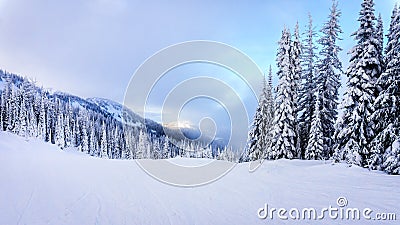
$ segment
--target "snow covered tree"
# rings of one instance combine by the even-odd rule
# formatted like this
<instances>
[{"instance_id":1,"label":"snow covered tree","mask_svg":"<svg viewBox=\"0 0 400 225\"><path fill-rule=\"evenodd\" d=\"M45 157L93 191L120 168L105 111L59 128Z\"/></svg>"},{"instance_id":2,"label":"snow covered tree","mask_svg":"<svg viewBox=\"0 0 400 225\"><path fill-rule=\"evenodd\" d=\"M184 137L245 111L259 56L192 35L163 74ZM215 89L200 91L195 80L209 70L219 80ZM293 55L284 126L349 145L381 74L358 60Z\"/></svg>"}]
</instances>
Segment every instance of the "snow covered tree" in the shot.
<instances>
[{"instance_id":1,"label":"snow covered tree","mask_svg":"<svg viewBox=\"0 0 400 225\"><path fill-rule=\"evenodd\" d=\"M376 31L376 37L378 41L378 49L377 47L379 60L381 62L383 62L383 44L384 40L383 23L382 18L380 13L377 20ZM384 64L381 64L382 68L382 71L384 71Z\"/></svg>"},{"instance_id":2,"label":"snow covered tree","mask_svg":"<svg viewBox=\"0 0 400 225\"><path fill-rule=\"evenodd\" d=\"M0 131L5 131L7 127L8 123L8 113L9 111L8 102L11 92L11 81L7 76L5 80L4 78L3 80L4 84L3 89L1 92L1 96L0 115L1 119L0 124Z\"/></svg>"},{"instance_id":3,"label":"snow covered tree","mask_svg":"<svg viewBox=\"0 0 400 225\"><path fill-rule=\"evenodd\" d=\"M153 143L153 147L152 149L153 153L152 156L153 154L152 158L155 159L161 159L162 157L161 151L161 147L159 142L156 138Z\"/></svg>"},{"instance_id":4,"label":"snow covered tree","mask_svg":"<svg viewBox=\"0 0 400 225\"><path fill-rule=\"evenodd\" d=\"M379 95L374 103L375 111L372 116L372 121L376 131L376 135L370 145L371 153L372 155L369 164L372 169L382 169L389 173L399 174L399 169L400 165L399 156L400 153L398 145L400 134L400 51L400 14L398 11L397 6L395 6L392 15L388 36L388 43L385 49L386 54L385 59L386 68L377 81L377 85L379 89Z\"/></svg>"},{"instance_id":5,"label":"snow covered tree","mask_svg":"<svg viewBox=\"0 0 400 225\"><path fill-rule=\"evenodd\" d=\"M382 166L385 172L392 174L400 175L400 138L399 138L391 144L393 145L391 147L386 150L384 160L384 162Z\"/></svg>"},{"instance_id":6,"label":"snow covered tree","mask_svg":"<svg viewBox=\"0 0 400 225\"><path fill-rule=\"evenodd\" d=\"M92 128L89 131L89 147L90 155L93 156L98 156L99 152L98 151L98 141L97 137L95 133L95 124L93 120L90 127Z\"/></svg>"},{"instance_id":7,"label":"snow covered tree","mask_svg":"<svg viewBox=\"0 0 400 225\"><path fill-rule=\"evenodd\" d=\"M273 104L272 89L272 85L271 81L267 84L265 77L263 79L263 86L262 91L259 98L259 102L249 134L248 147L248 155L244 159L249 159L253 161L265 157L265 153L269 146L271 139L271 134L273 118ZM272 70L270 66L269 75L269 79L272 80ZM248 161L244 160L242 161Z\"/></svg>"},{"instance_id":8,"label":"snow covered tree","mask_svg":"<svg viewBox=\"0 0 400 225\"><path fill-rule=\"evenodd\" d=\"M7 118L7 125L6 130L12 132L14 129L16 125L16 122L18 118L18 111L19 113L18 106L18 100L19 96L17 88L12 85L10 79L10 91L6 99L7 103L7 108L8 110L6 118Z\"/></svg>"},{"instance_id":9,"label":"snow covered tree","mask_svg":"<svg viewBox=\"0 0 400 225\"><path fill-rule=\"evenodd\" d=\"M277 87L276 104L276 109L274 119L274 126L271 144L271 150L268 155L268 159L273 159L286 158L291 159L297 156L298 152L297 149L296 116L296 105L295 103L296 99L295 91L297 91L293 71L292 67L291 48L291 38L290 31L285 28L282 33L282 36L279 42L279 46L277 56L277 60L279 83Z\"/></svg>"},{"instance_id":10,"label":"snow covered tree","mask_svg":"<svg viewBox=\"0 0 400 225\"><path fill-rule=\"evenodd\" d=\"M315 70L314 65L316 61L317 57L315 53L317 49L314 43L314 38L316 34L314 29L311 15L309 13L309 23L307 27L307 30L304 34L306 37L303 43L303 50L301 59L303 72L302 70L301 87L300 86L299 106L300 107L299 114L299 133L301 154L302 158L304 156L304 152L308 142L311 125L312 118L313 118L315 103L315 86L314 82L315 74Z\"/></svg>"},{"instance_id":11,"label":"snow covered tree","mask_svg":"<svg viewBox=\"0 0 400 225\"><path fill-rule=\"evenodd\" d=\"M313 115L310 132L310 135L306 149L304 157L306 158L304 159L316 159L320 160L324 158L324 153L325 149L324 148L323 129L321 119L321 115L319 110L320 108L320 100L319 96L317 96L317 100L315 106L315 112Z\"/></svg>"},{"instance_id":12,"label":"snow covered tree","mask_svg":"<svg viewBox=\"0 0 400 225\"><path fill-rule=\"evenodd\" d=\"M89 141L87 125L87 112L85 112L81 120L81 135L82 139L81 146L81 151L87 154L91 153L90 152L89 145Z\"/></svg>"},{"instance_id":13,"label":"snow covered tree","mask_svg":"<svg viewBox=\"0 0 400 225\"><path fill-rule=\"evenodd\" d=\"M55 127L53 122L54 120L54 106L53 101L49 99L47 102L47 106L46 121L46 141L54 144L54 135L53 128Z\"/></svg>"},{"instance_id":14,"label":"snow covered tree","mask_svg":"<svg viewBox=\"0 0 400 225\"><path fill-rule=\"evenodd\" d=\"M140 130L138 144L135 155L136 160L137 159L141 159L145 158L146 154L147 148L148 143L147 136L142 130Z\"/></svg>"},{"instance_id":15,"label":"snow covered tree","mask_svg":"<svg viewBox=\"0 0 400 225\"><path fill-rule=\"evenodd\" d=\"M299 95L298 95L300 88L300 80L302 76L301 58L302 52L302 46L300 38L299 29L299 25L297 21L295 28L293 36L293 41L291 41L290 56L292 79L293 77L293 82L291 82L292 88L294 90L293 94L294 98L294 104L296 108L297 111L298 109Z\"/></svg>"},{"instance_id":16,"label":"snow covered tree","mask_svg":"<svg viewBox=\"0 0 400 225\"><path fill-rule=\"evenodd\" d=\"M46 93L43 91L42 90L40 97L40 108L38 124L38 136L40 139L45 141L46 139L46 130L47 132L46 125L47 125L46 120L46 110L45 105L47 104L47 100Z\"/></svg>"},{"instance_id":17,"label":"snow covered tree","mask_svg":"<svg viewBox=\"0 0 400 225\"><path fill-rule=\"evenodd\" d=\"M169 140L170 139L166 136L165 136L163 145L162 154L164 159L168 159L170 155Z\"/></svg>"},{"instance_id":18,"label":"snow covered tree","mask_svg":"<svg viewBox=\"0 0 400 225\"><path fill-rule=\"evenodd\" d=\"M204 150L203 154L203 158L207 158L212 159L213 157L212 145L208 145Z\"/></svg>"},{"instance_id":19,"label":"snow covered tree","mask_svg":"<svg viewBox=\"0 0 400 225\"><path fill-rule=\"evenodd\" d=\"M1 120L0 129L3 131L7 130L7 129L9 122L9 113L11 109L10 110L9 104L10 106L10 101L12 85L11 79L8 77L6 77L5 80L2 92L1 93L1 100L2 98L1 105Z\"/></svg>"},{"instance_id":20,"label":"snow covered tree","mask_svg":"<svg viewBox=\"0 0 400 225\"><path fill-rule=\"evenodd\" d=\"M77 117L75 117L73 121L73 128L74 126L73 131L72 146L77 147L78 147L81 141L80 141L81 139L79 129L80 129L79 126L79 122Z\"/></svg>"},{"instance_id":21,"label":"snow covered tree","mask_svg":"<svg viewBox=\"0 0 400 225\"><path fill-rule=\"evenodd\" d=\"M35 137L35 139L38 135L37 134L37 120L36 115L34 111L34 108L32 104L30 104L27 111L28 113L28 136L31 137Z\"/></svg>"},{"instance_id":22,"label":"snow covered tree","mask_svg":"<svg viewBox=\"0 0 400 225\"><path fill-rule=\"evenodd\" d=\"M27 129L28 123L27 119L28 115L27 111L25 97L24 99L23 94L20 94L20 101L21 101L19 109L19 116L18 116L14 130L14 132L20 136L25 137L27 137Z\"/></svg>"},{"instance_id":23,"label":"snow covered tree","mask_svg":"<svg viewBox=\"0 0 400 225\"><path fill-rule=\"evenodd\" d=\"M135 138L133 134L133 129L130 127L126 125L125 124L124 129L125 151L126 159L133 159L134 157L134 152L133 152L136 146L135 145Z\"/></svg>"},{"instance_id":24,"label":"snow covered tree","mask_svg":"<svg viewBox=\"0 0 400 225\"><path fill-rule=\"evenodd\" d=\"M65 146L65 142L64 127L64 123L63 114L58 112L57 117L55 132L55 142L60 148L64 148Z\"/></svg>"},{"instance_id":25,"label":"snow covered tree","mask_svg":"<svg viewBox=\"0 0 400 225\"><path fill-rule=\"evenodd\" d=\"M291 43L290 55L291 61L292 76L293 82L291 82L293 93L294 115L294 121L296 136L296 142L295 140L296 148L296 153L295 157L301 157L300 144L300 138L298 134L300 129L298 121L298 114L301 109L299 105L300 97L299 92L300 94L302 72L301 61L302 48L299 31L299 25L297 21L295 28L293 37L293 41Z\"/></svg>"},{"instance_id":26,"label":"snow covered tree","mask_svg":"<svg viewBox=\"0 0 400 225\"><path fill-rule=\"evenodd\" d=\"M8 77L6 77L3 91L2 92L2 100L3 98L2 105L2 113L3 123L1 129L4 131L8 130L8 128L10 121L10 117L9 119L11 109L10 106L11 101L12 83L10 78Z\"/></svg>"},{"instance_id":27,"label":"snow covered tree","mask_svg":"<svg viewBox=\"0 0 400 225\"><path fill-rule=\"evenodd\" d=\"M113 134L112 143L112 147L110 148L112 153L111 159L112 158L121 158L121 156L122 146L120 142L121 138L120 132L119 131L119 127L117 126L115 126Z\"/></svg>"},{"instance_id":28,"label":"snow covered tree","mask_svg":"<svg viewBox=\"0 0 400 225\"><path fill-rule=\"evenodd\" d=\"M379 41L376 34L374 8L373 0L364 0L358 21L360 22L360 27L353 35L357 41L356 45L350 52L350 64L346 74L348 78L347 87L345 94L345 98L342 104L344 108L344 112L343 123L344 127L337 136L338 137L337 144L335 151L342 151L345 153L339 155L345 155L348 163L355 164L361 166L366 166L370 157L370 152L369 145L374 133L372 123L370 123L370 118L374 110L373 104L377 95L377 90L375 87L376 80L381 73L381 67L382 63L379 59Z\"/></svg>"},{"instance_id":29,"label":"snow covered tree","mask_svg":"<svg viewBox=\"0 0 400 225\"><path fill-rule=\"evenodd\" d=\"M101 158L108 158L108 146L107 135L107 131L106 133L107 128L103 120L101 128L101 139L100 150Z\"/></svg>"},{"instance_id":30,"label":"snow covered tree","mask_svg":"<svg viewBox=\"0 0 400 225\"><path fill-rule=\"evenodd\" d=\"M71 120L72 115L72 111L71 107L70 99L68 99L68 103L66 105L66 111L64 117L64 127L65 139L65 143L66 147L72 146L71 145L72 141L71 142L72 137Z\"/></svg>"},{"instance_id":31,"label":"snow covered tree","mask_svg":"<svg viewBox=\"0 0 400 225\"><path fill-rule=\"evenodd\" d=\"M334 142L333 138L335 131L334 125L337 119L338 113L339 89L341 84L340 79L342 72L342 64L338 55L342 49L338 46L337 41L341 40L339 36L342 32L339 22L339 18L341 15L337 1L333 1L330 10L330 14L327 21L323 26L321 30L322 35L318 42L322 47L321 51L319 52L320 58L317 63L316 82L316 91L320 99L320 109L319 109L324 141L324 157L330 157L333 152L333 146Z\"/></svg>"}]
</instances>

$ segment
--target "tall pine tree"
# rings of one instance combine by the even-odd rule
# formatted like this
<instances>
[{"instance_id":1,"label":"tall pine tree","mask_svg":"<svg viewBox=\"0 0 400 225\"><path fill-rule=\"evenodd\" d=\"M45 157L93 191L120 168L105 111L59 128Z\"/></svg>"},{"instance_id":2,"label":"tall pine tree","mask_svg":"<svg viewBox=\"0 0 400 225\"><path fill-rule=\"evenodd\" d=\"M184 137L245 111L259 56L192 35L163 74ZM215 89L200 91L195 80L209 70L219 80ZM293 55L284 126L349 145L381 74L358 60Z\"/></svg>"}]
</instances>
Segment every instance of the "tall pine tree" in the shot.
<instances>
[{"instance_id":1,"label":"tall pine tree","mask_svg":"<svg viewBox=\"0 0 400 225\"><path fill-rule=\"evenodd\" d=\"M298 122L298 114L300 110L299 102L300 100L300 85L302 73L301 60L302 48L299 31L299 25L297 21L295 28L293 37L293 41L291 43L290 55L291 63L292 77L293 81L291 82L293 98L294 110L294 122L296 137L295 142L296 152L295 157L301 157L300 144L300 138L298 135L300 128Z\"/></svg>"},{"instance_id":2,"label":"tall pine tree","mask_svg":"<svg viewBox=\"0 0 400 225\"><path fill-rule=\"evenodd\" d=\"M381 67L382 63L379 58L379 47L380 43L378 39L375 25L376 19L374 13L374 5L373 0L364 0L361 6L360 16L358 20L360 23L360 27L353 35L357 41L356 45L350 52L350 64L346 74L348 78L347 87L343 103L344 111L343 124L344 128L339 132L336 149L336 160L346 159L348 163L355 164L361 166L366 166L370 157L370 151L369 144L374 134L373 127L370 122L370 118L374 110L373 104L377 95L377 90L375 87L375 82L381 72Z\"/></svg>"},{"instance_id":3,"label":"tall pine tree","mask_svg":"<svg viewBox=\"0 0 400 225\"><path fill-rule=\"evenodd\" d=\"M340 77L342 73L342 65L338 55L342 49L338 46L337 41L341 40L339 36L342 32L339 22L339 18L341 15L337 1L333 1L328 19L324 24L321 30L322 35L318 42L322 47L321 51L319 52L320 58L317 63L316 84L316 91L319 97L320 106L319 110L323 133L322 137L324 141L324 150L323 154L325 158L332 156L334 140L331 138L334 136L335 130L334 125L337 119L338 111L339 92L338 92L340 85Z\"/></svg>"},{"instance_id":4,"label":"tall pine tree","mask_svg":"<svg viewBox=\"0 0 400 225\"><path fill-rule=\"evenodd\" d=\"M320 111L319 112L320 106L320 100L319 96L317 96L317 100L315 106L315 112L313 115L310 132L310 135L306 149L304 157L306 159L317 159L319 160L324 158L324 147L323 130Z\"/></svg>"},{"instance_id":5,"label":"tall pine tree","mask_svg":"<svg viewBox=\"0 0 400 225\"><path fill-rule=\"evenodd\" d=\"M268 156L269 159L274 159L285 158L292 159L298 155L296 139L297 141L296 125L296 107L295 100L296 102L295 87L296 87L292 65L293 60L291 56L291 38L290 31L285 28L282 33L282 36L279 42L277 57L277 61L279 82L277 89L276 104L276 109L274 119L274 126L271 146L271 151Z\"/></svg>"},{"instance_id":6,"label":"tall pine tree","mask_svg":"<svg viewBox=\"0 0 400 225\"><path fill-rule=\"evenodd\" d=\"M316 34L314 30L311 14L309 14L309 23L307 27L307 30L304 34L306 37L304 41L303 48L303 53L301 58L302 64L302 81L301 85L299 101L299 105L301 109L299 113L299 133L300 141L301 157L303 157L308 142L310 131L315 105L315 70L314 65L317 57L315 53L317 48L314 44L314 38Z\"/></svg>"},{"instance_id":7,"label":"tall pine tree","mask_svg":"<svg viewBox=\"0 0 400 225\"><path fill-rule=\"evenodd\" d=\"M249 159L253 161L261 159L265 157L265 152L266 152L271 140L271 133L273 116L272 109L273 105L271 81L268 85L264 75L263 82L263 86L261 94L259 98L259 102L254 118L250 133L249 132L248 151L248 155ZM269 79L271 80L272 74L272 70L270 66L269 75Z\"/></svg>"},{"instance_id":8,"label":"tall pine tree","mask_svg":"<svg viewBox=\"0 0 400 225\"><path fill-rule=\"evenodd\" d=\"M400 174L400 149L399 145L400 133L400 54L400 14L396 5L394 8L388 35L388 43L385 50L386 55L385 59L386 69L379 78L377 82L379 90L379 95L374 104L376 111L373 113L372 118L377 134L370 145L372 154L370 162L371 168L376 169L382 169L389 173Z\"/></svg>"}]
</instances>

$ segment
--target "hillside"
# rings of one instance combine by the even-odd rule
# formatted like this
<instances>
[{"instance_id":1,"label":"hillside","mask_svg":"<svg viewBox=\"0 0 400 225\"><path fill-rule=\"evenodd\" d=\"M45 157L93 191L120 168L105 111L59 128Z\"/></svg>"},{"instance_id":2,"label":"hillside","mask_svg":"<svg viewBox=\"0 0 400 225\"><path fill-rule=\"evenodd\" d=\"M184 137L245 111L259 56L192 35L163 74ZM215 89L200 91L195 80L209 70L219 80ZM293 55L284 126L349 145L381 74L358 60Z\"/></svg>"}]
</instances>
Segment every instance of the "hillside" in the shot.
<instances>
[{"instance_id":1,"label":"hillside","mask_svg":"<svg viewBox=\"0 0 400 225\"><path fill-rule=\"evenodd\" d=\"M211 184L194 188L183 188L166 185L155 180L149 176L132 160L108 160L88 156L71 149L61 150L55 146L35 139L28 140L9 133L0 132L0 224L168 224L293 224L308 224L312 222L320 224L378 224L365 220L355 221L324 219L327 221L284 221L277 218L261 220L257 217L257 210L266 203L271 207L299 208L312 207L319 209L330 206L337 207L336 199L342 196L347 198L349 207L370 208L377 212L394 212L400 215L400 209L398 205L400 201L400 180L398 176L390 176L383 173L340 164L333 165L329 162L317 161L282 160L265 162L255 173L248 173L248 164L239 164L224 177ZM174 158L174 162L190 163L197 164L207 159L190 159ZM379 224L397 224L387 221Z\"/></svg>"}]
</instances>

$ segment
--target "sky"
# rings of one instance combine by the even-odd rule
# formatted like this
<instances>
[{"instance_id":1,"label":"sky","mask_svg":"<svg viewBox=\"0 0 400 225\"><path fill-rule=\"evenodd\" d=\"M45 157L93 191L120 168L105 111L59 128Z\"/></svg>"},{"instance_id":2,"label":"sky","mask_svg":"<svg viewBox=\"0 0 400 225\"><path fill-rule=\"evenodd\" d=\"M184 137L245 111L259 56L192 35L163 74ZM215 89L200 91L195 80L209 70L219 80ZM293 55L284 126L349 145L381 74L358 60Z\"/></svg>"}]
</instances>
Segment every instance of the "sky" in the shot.
<instances>
[{"instance_id":1,"label":"sky","mask_svg":"<svg viewBox=\"0 0 400 225\"><path fill-rule=\"evenodd\" d=\"M274 72L276 71L275 59L277 44L284 26L293 29L298 20L300 27L300 32L304 32L308 21L308 12L312 15L316 29L319 30L329 14L330 0L238 1L179 1L151 1L105 0L68 1L32 0L28 1L16 0L0 0L0 68L36 80L38 85L66 92L86 98L93 97L107 98L119 102L123 102L126 88L133 74L144 61L158 51L171 45L186 41L197 40L210 40L225 43L238 49L248 55L264 72L271 64ZM226 69L207 65L199 69L197 64L169 72L152 95L149 108L154 108L154 113L147 114L156 121L160 121L159 107L168 92L168 88L172 88L185 77L189 78L200 74L220 78L237 89L241 99L245 99L250 121L256 107L256 100L246 88L239 84L234 74ZM220 127L220 135L230 129L229 124L229 115L218 107L218 102L195 99L186 104L182 111L181 123L198 124L203 117L215 117L216 124L226 124ZM340 54L344 67L348 64L347 52L355 43L351 35L358 27L357 19L362 0L340 0L339 9L343 12L339 22L344 32L340 44L344 50ZM396 0L375 0L376 13L382 13L385 31L387 31L392 10ZM345 84L345 76L341 82ZM274 83L278 83L275 76Z\"/></svg>"}]
</instances>

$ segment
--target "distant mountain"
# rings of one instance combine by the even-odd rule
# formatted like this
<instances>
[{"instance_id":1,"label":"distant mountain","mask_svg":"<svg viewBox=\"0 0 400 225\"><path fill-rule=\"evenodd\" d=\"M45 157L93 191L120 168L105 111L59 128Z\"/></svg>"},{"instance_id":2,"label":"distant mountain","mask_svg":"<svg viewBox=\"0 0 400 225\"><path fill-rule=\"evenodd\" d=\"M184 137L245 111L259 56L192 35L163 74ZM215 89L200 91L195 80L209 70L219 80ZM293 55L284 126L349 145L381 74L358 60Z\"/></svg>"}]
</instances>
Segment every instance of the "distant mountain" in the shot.
<instances>
[{"instance_id":1,"label":"distant mountain","mask_svg":"<svg viewBox=\"0 0 400 225\"><path fill-rule=\"evenodd\" d=\"M157 135L157 136L164 135L163 126L160 124L150 119L145 119L130 109L126 107L121 104L111 100L102 98L96 98L88 98L87 101L94 104L104 111L110 114L114 118L118 121L134 127L145 128L151 133Z\"/></svg>"}]
</instances>

